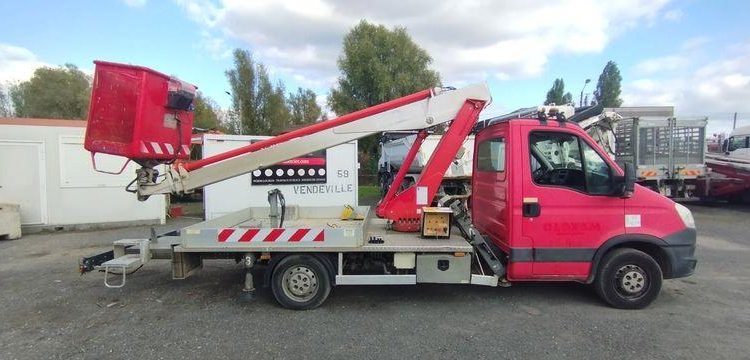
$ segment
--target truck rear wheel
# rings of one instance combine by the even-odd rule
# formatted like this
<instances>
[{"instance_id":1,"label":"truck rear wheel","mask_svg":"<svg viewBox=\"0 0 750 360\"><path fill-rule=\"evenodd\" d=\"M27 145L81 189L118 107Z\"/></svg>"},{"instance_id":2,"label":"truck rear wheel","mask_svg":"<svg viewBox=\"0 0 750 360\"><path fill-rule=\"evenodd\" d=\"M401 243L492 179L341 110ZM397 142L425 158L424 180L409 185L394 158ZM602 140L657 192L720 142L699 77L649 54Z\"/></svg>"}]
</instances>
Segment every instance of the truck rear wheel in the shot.
<instances>
[{"instance_id":1,"label":"truck rear wheel","mask_svg":"<svg viewBox=\"0 0 750 360\"><path fill-rule=\"evenodd\" d=\"M655 300L661 290L662 278L662 272L658 263L649 255L639 250L628 248L615 249L605 256L598 270L594 285L596 292L604 301L615 308L626 309L643 309Z\"/></svg>"},{"instance_id":2,"label":"truck rear wheel","mask_svg":"<svg viewBox=\"0 0 750 360\"><path fill-rule=\"evenodd\" d=\"M304 310L316 308L326 300L331 290L331 283L329 275L324 265L312 255L290 255L280 261L273 270L271 281L271 286L273 294L278 303L284 307L297 310Z\"/></svg>"}]
</instances>

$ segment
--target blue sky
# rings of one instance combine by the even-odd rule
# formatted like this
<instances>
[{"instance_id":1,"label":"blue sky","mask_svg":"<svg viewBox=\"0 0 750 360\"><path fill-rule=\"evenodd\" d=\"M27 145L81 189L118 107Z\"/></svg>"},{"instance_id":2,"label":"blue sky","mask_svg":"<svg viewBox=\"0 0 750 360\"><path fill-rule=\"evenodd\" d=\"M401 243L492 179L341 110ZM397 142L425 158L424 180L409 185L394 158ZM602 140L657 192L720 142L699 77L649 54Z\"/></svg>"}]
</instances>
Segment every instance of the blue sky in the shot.
<instances>
[{"instance_id":1,"label":"blue sky","mask_svg":"<svg viewBox=\"0 0 750 360\"><path fill-rule=\"evenodd\" d=\"M361 19L390 26L405 26L419 44L427 49L435 59L433 68L439 71L446 85L460 85L477 81L489 82L495 103L484 114L490 116L521 107L539 105L555 77L562 77L577 101L585 79L592 79L585 93L592 91L599 73L608 60L616 60L622 73L624 105L674 105L682 116L710 115L713 129L727 129L732 111L740 112L740 125L750 125L750 26L746 22L750 1L608 1L577 0L480 3L430 0L366 2L338 0L291 1L280 4L270 1L208 0L46 1L26 0L0 3L3 25L0 35L0 82L24 80L37 67L72 63L90 73L95 59L138 64L171 74L193 83L222 106L229 105L228 86L224 71L231 67L230 49L238 47L250 50L268 66L275 78L283 80L290 91L299 86L314 88L322 104L337 75L336 66L341 40L347 30Z\"/></svg>"}]
</instances>

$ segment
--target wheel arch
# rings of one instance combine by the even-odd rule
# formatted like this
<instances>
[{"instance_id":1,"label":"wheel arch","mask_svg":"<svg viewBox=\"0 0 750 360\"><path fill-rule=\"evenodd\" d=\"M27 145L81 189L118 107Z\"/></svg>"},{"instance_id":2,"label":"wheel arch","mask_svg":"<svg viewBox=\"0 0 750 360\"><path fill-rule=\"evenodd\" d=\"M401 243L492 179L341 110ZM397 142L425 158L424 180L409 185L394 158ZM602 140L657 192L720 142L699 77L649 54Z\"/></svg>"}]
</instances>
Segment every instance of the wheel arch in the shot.
<instances>
[{"instance_id":1,"label":"wheel arch","mask_svg":"<svg viewBox=\"0 0 750 360\"><path fill-rule=\"evenodd\" d=\"M665 278L670 278L672 269L671 260L664 248L667 244L665 241L655 236L643 234L622 234L614 237L608 240L601 246L596 251L592 260L590 273L586 283L592 283L598 272L601 261L607 254L616 249L623 248L632 248L644 252L653 258L658 263Z\"/></svg>"},{"instance_id":2,"label":"wheel arch","mask_svg":"<svg viewBox=\"0 0 750 360\"><path fill-rule=\"evenodd\" d=\"M263 275L263 287L266 288L270 287L271 279L273 272L280 261L289 256L296 255L307 255L312 256L319 260L323 264L327 271L331 281L331 286L335 285L335 279L337 268L336 270L335 259L336 253L307 253L303 252L297 253L289 253L286 252L282 253L273 253Z\"/></svg>"}]
</instances>

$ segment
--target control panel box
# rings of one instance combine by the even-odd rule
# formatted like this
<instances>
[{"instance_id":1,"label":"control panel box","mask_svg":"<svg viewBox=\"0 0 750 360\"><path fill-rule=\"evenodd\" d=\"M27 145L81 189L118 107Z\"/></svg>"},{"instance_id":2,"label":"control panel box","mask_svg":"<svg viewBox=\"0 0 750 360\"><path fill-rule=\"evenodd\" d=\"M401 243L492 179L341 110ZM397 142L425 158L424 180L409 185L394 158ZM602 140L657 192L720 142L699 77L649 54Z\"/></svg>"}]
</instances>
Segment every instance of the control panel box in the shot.
<instances>
[{"instance_id":1,"label":"control panel box","mask_svg":"<svg viewBox=\"0 0 750 360\"><path fill-rule=\"evenodd\" d=\"M427 238L450 238L451 222L453 214L451 208L442 207L422 207L421 232L421 236Z\"/></svg>"}]
</instances>

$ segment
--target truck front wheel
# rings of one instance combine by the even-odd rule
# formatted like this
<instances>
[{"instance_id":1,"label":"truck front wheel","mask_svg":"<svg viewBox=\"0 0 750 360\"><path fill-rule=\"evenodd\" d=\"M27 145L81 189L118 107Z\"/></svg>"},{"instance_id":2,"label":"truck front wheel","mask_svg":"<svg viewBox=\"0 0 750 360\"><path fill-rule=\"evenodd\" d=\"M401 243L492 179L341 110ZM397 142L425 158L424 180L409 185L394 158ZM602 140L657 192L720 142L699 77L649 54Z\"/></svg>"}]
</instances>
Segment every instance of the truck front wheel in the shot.
<instances>
[{"instance_id":1,"label":"truck front wheel","mask_svg":"<svg viewBox=\"0 0 750 360\"><path fill-rule=\"evenodd\" d=\"M658 263L649 255L639 250L628 248L621 248L612 251L605 256L598 270L594 285L596 292L604 301L615 308L626 309L640 309L645 307L655 300L661 290L662 278L662 272Z\"/></svg>"},{"instance_id":2,"label":"truck front wheel","mask_svg":"<svg viewBox=\"0 0 750 360\"><path fill-rule=\"evenodd\" d=\"M326 300L331 290L331 284L330 277L324 265L314 255L290 255L280 261L275 267L272 274L271 283L272 292L278 303L284 307L297 310L304 310L316 308Z\"/></svg>"}]
</instances>

